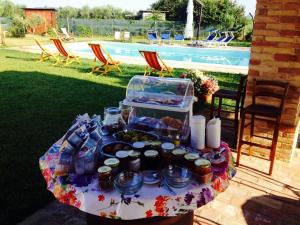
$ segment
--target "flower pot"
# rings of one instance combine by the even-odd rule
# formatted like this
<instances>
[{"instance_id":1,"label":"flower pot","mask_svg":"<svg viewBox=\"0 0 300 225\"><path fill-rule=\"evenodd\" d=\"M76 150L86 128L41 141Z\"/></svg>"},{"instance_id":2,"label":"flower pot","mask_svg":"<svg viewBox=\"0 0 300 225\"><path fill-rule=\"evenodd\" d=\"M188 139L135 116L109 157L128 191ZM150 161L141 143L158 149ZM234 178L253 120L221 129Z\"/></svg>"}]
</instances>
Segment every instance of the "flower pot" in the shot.
<instances>
[{"instance_id":1,"label":"flower pot","mask_svg":"<svg viewBox=\"0 0 300 225\"><path fill-rule=\"evenodd\" d=\"M198 98L198 102L201 102L206 104L211 103L212 97L212 95L210 94L203 94L196 96Z\"/></svg>"}]
</instances>

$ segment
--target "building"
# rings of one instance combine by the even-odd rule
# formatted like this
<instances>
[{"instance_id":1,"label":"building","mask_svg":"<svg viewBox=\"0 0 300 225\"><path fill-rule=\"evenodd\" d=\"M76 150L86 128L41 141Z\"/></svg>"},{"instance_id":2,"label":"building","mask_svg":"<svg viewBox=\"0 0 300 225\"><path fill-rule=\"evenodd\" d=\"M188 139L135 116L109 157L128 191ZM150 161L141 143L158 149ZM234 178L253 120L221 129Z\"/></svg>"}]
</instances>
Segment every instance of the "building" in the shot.
<instances>
[{"instance_id":1,"label":"building","mask_svg":"<svg viewBox=\"0 0 300 225\"><path fill-rule=\"evenodd\" d=\"M157 20L161 20L165 21L166 19L166 15L167 11L162 11L146 10L140 10L137 15L137 19L146 20L149 18L153 17L153 18L155 17L159 19Z\"/></svg>"},{"instance_id":2,"label":"building","mask_svg":"<svg viewBox=\"0 0 300 225\"><path fill-rule=\"evenodd\" d=\"M42 34L47 32L50 26L51 27L56 27L57 24L56 19L56 9L52 8L24 8L25 16L26 18L30 18L35 14L40 16L44 18L45 19L45 23L40 25L37 28L36 26L35 33L38 34ZM32 32L30 28L28 31L28 32Z\"/></svg>"}]
</instances>

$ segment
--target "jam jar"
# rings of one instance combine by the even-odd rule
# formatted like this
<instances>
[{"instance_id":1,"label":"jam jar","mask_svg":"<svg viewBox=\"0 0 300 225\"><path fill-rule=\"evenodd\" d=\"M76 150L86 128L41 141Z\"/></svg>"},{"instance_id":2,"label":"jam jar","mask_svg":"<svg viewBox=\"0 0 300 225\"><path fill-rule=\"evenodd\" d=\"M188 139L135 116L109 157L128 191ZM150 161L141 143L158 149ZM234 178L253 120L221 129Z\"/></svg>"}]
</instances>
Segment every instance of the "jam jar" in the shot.
<instances>
[{"instance_id":1,"label":"jam jar","mask_svg":"<svg viewBox=\"0 0 300 225\"><path fill-rule=\"evenodd\" d=\"M171 164L172 156L172 151L174 150L175 146L173 143L166 142L161 145L162 152L161 150L162 157L165 162L165 163L170 164Z\"/></svg>"},{"instance_id":2,"label":"jam jar","mask_svg":"<svg viewBox=\"0 0 300 225\"><path fill-rule=\"evenodd\" d=\"M141 166L141 157L140 159L141 153L139 151L131 150L128 152L129 158L129 160L128 167L130 171L138 172L140 170Z\"/></svg>"},{"instance_id":3,"label":"jam jar","mask_svg":"<svg viewBox=\"0 0 300 225\"><path fill-rule=\"evenodd\" d=\"M205 184L211 182L212 176L213 174L211 169L211 165L210 161L209 161L205 159L198 159L194 161L194 169L196 180L201 184Z\"/></svg>"},{"instance_id":4,"label":"jam jar","mask_svg":"<svg viewBox=\"0 0 300 225\"><path fill-rule=\"evenodd\" d=\"M144 153L145 147L145 142L134 142L133 145L132 144L134 150L139 151L142 155Z\"/></svg>"},{"instance_id":5,"label":"jam jar","mask_svg":"<svg viewBox=\"0 0 300 225\"><path fill-rule=\"evenodd\" d=\"M115 107L109 107L105 109L105 117L103 123L103 124L105 128L108 132L110 134L116 133L120 131L124 130L126 124L122 117L120 108Z\"/></svg>"},{"instance_id":6,"label":"jam jar","mask_svg":"<svg viewBox=\"0 0 300 225\"><path fill-rule=\"evenodd\" d=\"M177 148L173 150L172 153L172 160L175 164L183 166L184 162L184 155L186 154L186 150L182 148Z\"/></svg>"},{"instance_id":7,"label":"jam jar","mask_svg":"<svg viewBox=\"0 0 300 225\"><path fill-rule=\"evenodd\" d=\"M185 163L186 167L188 167L192 172L194 169L194 161L198 159L199 159L199 155L196 153L188 153L184 155Z\"/></svg>"},{"instance_id":8,"label":"jam jar","mask_svg":"<svg viewBox=\"0 0 300 225\"><path fill-rule=\"evenodd\" d=\"M159 162L159 152L155 150L148 150L144 152L144 161L143 166L145 170L157 170L160 163Z\"/></svg>"},{"instance_id":9,"label":"jam jar","mask_svg":"<svg viewBox=\"0 0 300 225\"><path fill-rule=\"evenodd\" d=\"M113 181L112 172L112 168L108 166L102 166L98 168L98 177L99 185L101 189L101 190L105 191L109 191L113 189Z\"/></svg>"},{"instance_id":10,"label":"jam jar","mask_svg":"<svg viewBox=\"0 0 300 225\"><path fill-rule=\"evenodd\" d=\"M128 123L129 116L131 111L132 111L132 107L124 104L123 101L120 101L119 104L119 109L121 110L121 114L123 119L125 122L126 123Z\"/></svg>"},{"instance_id":11,"label":"jam jar","mask_svg":"<svg viewBox=\"0 0 300 225\"><path fill-rule=\"evenodd\" d=\"M107 166L111 167L112 171L112 173L111 171L113 177L115 177L119 172L119 166L120 162L119 159L115 158L109 158L104 161L104 165Z\"/></svg>"},{"instance_id":12,"label":"jam jar","mask_svg":"<svg viewBox=\"0 0 300 225\"><path fill-rule=\"evenodd\" d=\"M127 169L128 167L128 162L129 158L128 151L120 150L121 151L117 151L115 155L117 159L118 158L120 162L120 170L122 171Z\"/></svg>"}]
</instances>

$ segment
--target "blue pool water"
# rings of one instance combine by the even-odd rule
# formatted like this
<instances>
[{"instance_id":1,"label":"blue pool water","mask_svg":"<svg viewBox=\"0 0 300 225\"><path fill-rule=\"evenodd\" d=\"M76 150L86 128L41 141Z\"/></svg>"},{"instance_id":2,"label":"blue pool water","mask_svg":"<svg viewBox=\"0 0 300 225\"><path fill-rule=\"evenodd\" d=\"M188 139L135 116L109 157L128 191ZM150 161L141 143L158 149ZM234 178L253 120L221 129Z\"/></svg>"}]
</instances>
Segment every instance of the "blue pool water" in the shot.
<instances>
[{"instance_id":1,"label":"blue pool water","mask_svg":"<svg viewBox=\"0 0 300 225\"><path fill-rule=\"evenodd\" d=\"M110 54L112 56L121 56L138 57L142 57L138 51L139 50L158 51L162 59L167 60L181 61L190 62L200 63L217 64L237 66L241 66L248 67L250 54L249 50L231 50L219 48L213 48L209 49L205 48L187 47L175 46L166 46L152 45L133 43L107 42L102 42L105 48ZM91 50L88 46L82 49L78 49L77 51L86 52L91 52Z\"/></svg>"}]
</instances>

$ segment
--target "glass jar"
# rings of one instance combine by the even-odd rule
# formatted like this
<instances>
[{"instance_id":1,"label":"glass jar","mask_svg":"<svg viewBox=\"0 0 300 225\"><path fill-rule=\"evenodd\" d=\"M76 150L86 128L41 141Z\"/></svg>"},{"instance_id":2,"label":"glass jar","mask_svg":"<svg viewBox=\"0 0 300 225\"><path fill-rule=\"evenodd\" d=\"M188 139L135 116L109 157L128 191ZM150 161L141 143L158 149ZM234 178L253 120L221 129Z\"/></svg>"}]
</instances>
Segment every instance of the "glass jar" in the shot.
<instances>
[{"instance_id":1,"label":"glass jar","mask_svg":"<svg viewBox=\"0 0 300 225\"><path fill-rule=\"evenodd\" d=\"M172 153L172 160L175 164L183 166L181 165L184 165L184 155L186 154L186 150L182 148L177 148L173 150Z\"/></svg>"},{"instance_id":2,"label":"glass jar","mask_svg":"<svg viewBox=\"0 0 300 225\"><path fill-rule=\"evenodd\" d=\"M155 150L148 150L144 152L144 156L145 160L144 161L143 166L145 170L157 170L160 163L159 162L159 152Z\"/></svg>"},{"instance_id":3,"label":"glass jar","mask_svg":"<svg viewBox=\"0 0 300 225\"><path fill-rule=\"evenodd\" d=\"M120 162L120 170L122 171L127 169L128 167L128 158L129 160L128 152L123 150L119 151L117 151L115 155L119 160Z\"/></svg>"},{"instance_id":4,"label":"glass jar","mask_svg":"<svg viewBox=\"0 0 300 225\"><path fill-rule=\"evenodd\" d=\"M140 157L141 153L137 151L131 150L128 152L129 158L129 170L131 171L138 172L140 170L141 166L141 161Z\"/></svg>"},{"instance_id":5,"label":"glass jar","mask_svg":"<svg viewBox=\"0 0 300 225\"><path fill-rule=\"evenodd\" d=\"M128 123L129 116L132 110L132 107L124 104L123 101L120 101L119 104L119 108L121 111L121 113L122 117L126 124Z\"/></svg>"},{"instance_id":6,"label":"glass jar","mask_svg":"<svg viewBox=\"0 0 300 225\"><path fill-rule=\"evenodd\" d=\"M84 161L85 153L84 151L78 151L78 152L75 157L75 170L76 174L81 175L83 175L85 172L85 165Z\"/></svg>"},{"instance_id":7,"label":"glass jar","mask_svg":"<svg viewBox=\"0 0 300 225\"><path fill-rule=\"evenodd\" d=\"M184 155L186 167L188 167L192 172L194 169L194 161L198 159L199 159L199 155L196 153L188 153Z\"/></svg>"},{"instance_id":8,"label":"glass jar","mask_svg":"<svg viewBox=\"0 0 300 225\"><path fill-rule=\"evenodd\" d=\"M120 131L124 129L126 124L121 115L121 110L118 108L114 107L110 107L105 109L105 117L103 123L104 127L105 127L109 134L112 134Z\"/></svg>"},{"instance_id":9,"label":"glass jar","mask_svg":"<svg viewBox=\"0 0 300 225\"><path fill-rule=\"evenodd\" d=\"M108 166L102 166L98 168L98 179L99 185L101 189L101 190L105 191L109 191L113 189L113 181L112 172L112 168Z\"/></svg>"},{"instance_id":10,"label":"glass jar","mask_svg":"<svg viewBox=\"0 0 300 225\"><path fill-rule=\"evenodd\" d=\"M172 151L174 150L175 146L173 143L165 142L167 143L163 143L161 146L162 152L161 150L162 156L162 157L165 163L170 164L171 164L172 156Z\"/></svg>"},{"instance_id":11,"label":"glass jar","mask_svg":"<svg viewBox=\"0 0 300 225\"><path fill-rule=\"evenodd\" d=\"M133 149L141 153L142 155L144 153L145 145L145 143L143 142L134 142L132 146L133 146Z\"/></svg>"},{"instance_id":12,"label":"glass jar","mask_svg":"<svg viewBox=\"0 0 300 225\"><path fill-rule=\"evenodd\" d=\"M87 174L91 174L94 173L96 168L95 167L95 159L94 155L92 151L89 151L85 153L84 158L84 166L85 172L83 173Z\"/></svg>"},{"instance_id":13,"label":"glass jar","mask_svg":"<svg viewBox=\"0 0 300 225\"><path fill-rule=\"evenodd\" d=\"M209 161L205 159L198 159L194 161L194 169L195 173L197 173L199 175L203 175L207 174L211 172L211 165L210 161Z\"/></svg>"},{"instance_id":14,"label":"glass jar","mask_svg":"<svg viewBox=\"0 0 300 225\"><path fill-rule=\"evenodd\" d=\"M119 166L120 162L119 159L115 158L109 158L104 161L104 165L108 166L112 168L112 176L114 177L118 174L119 170Z\"/></svg>"},{"instance_id":15,"label":"glass jar","mask_svg":"<svg viewBox=\"0 0 300 225\"><path fill-rule=\"evenodd\" d=\"M161 149L162 142L160 141L151 141L150 144L150 146L152 149L160 151Z\"/></svg>"}]
</instances>

